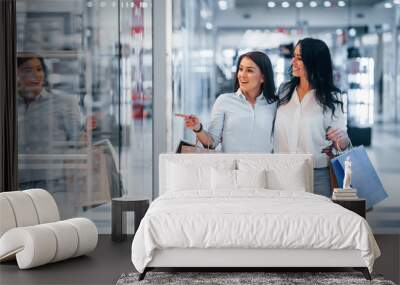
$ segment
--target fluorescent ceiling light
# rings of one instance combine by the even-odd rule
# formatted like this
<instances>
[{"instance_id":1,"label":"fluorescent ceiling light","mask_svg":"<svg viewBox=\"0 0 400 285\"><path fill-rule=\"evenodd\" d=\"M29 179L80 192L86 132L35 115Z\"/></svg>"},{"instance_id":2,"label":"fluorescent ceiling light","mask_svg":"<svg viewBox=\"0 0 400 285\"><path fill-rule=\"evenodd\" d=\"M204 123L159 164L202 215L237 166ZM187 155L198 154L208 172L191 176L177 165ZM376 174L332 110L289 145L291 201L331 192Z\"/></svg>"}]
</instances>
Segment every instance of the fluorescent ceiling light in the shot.
<instances>
[{"instance_id":1,"label":"fluorescent ceiling light","mask_svg":"<svg viewBox=\"0 0 400 285\"><path fill-rule=\"evenodd\" d=\"M269 1L267 4L267 5L269 8L273 8L276 7L276 3L273 1Z\"/></svg>"},{"instance_id":2,"label":"fluorescent ceiling light","mask_svg":"<svg viewBox=\"0 0 400 285\"><path fill-rule=\"evenodd\" d=\"M329 1L324 1L324 6L328 8L332 6L332 3Z\"/></svg>"},{"instance_id":3,"label":"fluorescent ceiling light","mask_svg":"<svg viewBox=\"0 0 400 285\"><path fill-rule=\"evenodd\" d=\"M213 26L212 23L208 22L205 24L206 29L211 30L212 30Z\"/></svg>"},{"instance_id":4,"label":"fluorescent ceiling light","mask_svg":"<svg viewBox=\"0 0 400 285\"><path fill-rule=\"evenodd\" d=\"M393 3L397 5L400 5L400 0L393 0Z\"/></svg>"},{"instance_id":5,"label":"fluorescent ceiling light","mask_svg":"<svg viewBox=\"0 0 400 285\"><path fill-rule=\"evenodd\" d=\"M379 41L377 34L368 34L363 36L362 36L361 40L364 45L377 45L378 43L378 39Z\"/></svg>"},{"instance_id":6,"label":"fluorescent ceiling light","mask_svg":"<svg viewBox=\"0 0 400 285\"><path fill-rule=\"evenodd\" d=\"M310 1L309 6L310 4L310 7L314 8L318 6L318 3L315 1Z\"/></svg>"},{"instance_id":7,"label":"fluorescent ceiling light","mask_svg":"<svg viewBox=\"0 0 400 285\"><path fill-rule=\"evenodd\" d=\"M385 8L389 8L388 9L393 7L393 6L390 2L386 2L384 5Z\"/></svg>"},{"instance_id":8,"label":"fluorescent ceiling light","mask_svg":"<svg viewBox=\"0 0 400 285\"><path fill-rule=\"evenodd\" d=\"M221 10L227 10L228 8L228 2L225 0L220 0L218 1L218 5L220 9Z\"/></svg>"},{"instance_id":9,"label":"fluorescent ceiling light","mask_svg":"<svg viewBox=\"0 0 400 285\"><path fill-rule=\"evenodd\" d=\"M204 19L210 17L208 16L212 16L211 15L210 11L206 8L202 8L200 11L200 16Z\"/></svg>"},{"instance_id":10,"label":"fluorescent ceiling light","mask_svg":"<svg viewBox=\"0 0 400 285\"><path fill-rule=\"evenodd\" d=\"M281 4L283 8L289 8L290 7L290 3L286 1L283 1L285 2L281 2L283 3Z\"/></svg>"},{"instance_id":11,"label":"fluorescent ceiling light","mask_svg":"<svg viewBox=\"0 0 400 285\"><path fill-rule=\"evenodd\" d=\"M341 7L342 7L346 6L346 2L341 0L342 1L338 1L338 6Z\"/></svg>"},{"instance_id":12,"label":"fluorescent ceiling light","mask_svg":"<svg viewBox=\"0 0 400 285\"><path fill-rule=\"evenodd\" d=\"M337 28L336 33L338 36L343 34L343 30L342 29L338 29Z\"/></svg>"},{"instance_id":13,"label":"fluorescent ceiling light","mask_svg":"<svg viewBox=\"0 0 400 285\"><path fill-rule=\"evenodd\" d=\"M224 49L222 52L223 56L227 58L232 59L234 57L236 53L234 49Z\"/></svg>"},{"instance_id":14,"label":"fluorescent ceiling light","mask_svg":"<svg viewBox=\"0 0 400 285\"><path fill-rule=\"evenodd\" d=\"M354 37L355 37L357 32L356 31L354 28L350 28L348 32L349 34L349 36Z\"/></svg>"},{"instance_id":15,"label":"fluorescent ceiling light","mask_svg":"<svg viewBox=\"0 0 400 285\"><path fill-rule=\"evenodd\" d=\"M298 8L302 8L304 6L303 2L299 1L297 2L296 3L296 7Z\"/></svg>"}]
</instances>

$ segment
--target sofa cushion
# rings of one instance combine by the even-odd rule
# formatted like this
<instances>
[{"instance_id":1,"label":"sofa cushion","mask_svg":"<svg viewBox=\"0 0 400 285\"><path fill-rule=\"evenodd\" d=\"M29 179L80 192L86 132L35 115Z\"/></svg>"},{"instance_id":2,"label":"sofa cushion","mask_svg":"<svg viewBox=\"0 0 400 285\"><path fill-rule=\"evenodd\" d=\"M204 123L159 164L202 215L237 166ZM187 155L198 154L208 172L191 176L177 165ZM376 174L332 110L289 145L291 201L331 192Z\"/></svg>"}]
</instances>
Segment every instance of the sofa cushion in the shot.
<instances>
[{"instance_id":1,"label":"sofa cushion","mask_svg":"<svg viewBox=\"0 0 400 285\"><path fill-rule=\"evenodd\" d=\"M20 227L14 228L6 232L0 239L0 260L8 260L9 257L16 257L18 265L20 269L27 269L45 264L52 261L57 251L57 241L56 237L51 229L43 226L44 225L34 225L36 226Z\"/></svg>"},{"instance_id":2,"label":"sofa cushion","mask_svg":"<svg viewBox=\"0 0 400 285\"><path fill-rule=\"evenodd\" d=\"M48 223L52 222L59 221L60 217L57 205L52 195L48 191L41 189L31 189L22 191L22 192L26 194L31 198L34 203L35 208L38 216L38 224Z\"/></svg>"},{"instance_id":3,"label":"sofa cushion","mask_svg":"<svg viewBox=\"0 0 400 285\"><path fill-rule=\"evenodd\" d=\"M22 191L13 191L9 192L4 192L0 194L8 200L13 211L17 227L26 226L30 226L35 225L39 223L39 221L35 206L32 199L27 194Z\"/></svg>"},{"instance_id":4,"label":"sofa cushion","mask_svg":"<svg viewBox=\"0 0 400 285\"><path fill-rule=\"evenodd\" d=\"M0 237L6 232L11 229L16 227L16 221L14 213L10 203L8 199L0 193L0 221L1 219L0 226Z\"/></svg>"},{"instance_id":5,"label":"sofa cushion","mask_svg":"<svg viewBox=\"0 0 400 285\"><path fill-rule=\"evenodd\" d=\"M51 262L55 262L69 258L74 256L77 251L79 239L78 234L71 224L66 221L58 221L58 222L43 224L44 227L51 229L55 236L57 241L57 249L55 254Z\"/></svg>"}]
</instances>

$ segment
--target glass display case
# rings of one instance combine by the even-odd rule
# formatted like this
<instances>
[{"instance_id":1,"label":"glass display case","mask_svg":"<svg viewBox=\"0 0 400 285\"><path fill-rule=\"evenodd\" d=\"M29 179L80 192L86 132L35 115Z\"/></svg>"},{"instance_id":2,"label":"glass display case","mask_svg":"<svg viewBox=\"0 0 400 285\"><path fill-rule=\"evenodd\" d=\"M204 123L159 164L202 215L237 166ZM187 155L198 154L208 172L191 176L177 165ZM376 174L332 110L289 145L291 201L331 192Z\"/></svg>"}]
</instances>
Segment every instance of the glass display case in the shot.
<instances>
[{"instance_id":1,"label":"glass display case","mask_svg":"<svg viewBox=\"0 0 400 285\"><path fill-rule=\"evenodd\" d=\"M281 84L287 80L288 80L288 72L287 72L290 60L287 59L275 53L266 51L268 52L266 52L269 56L273 67L274 73L274 79L277 90Z\"/></svg>"},{"instance_id":2,"label":"glass display case","mask_svg":"<svg viewBox=\"0 0 400 285\"><path fill-rule=\"evenodd\" d=\"M348 133L354 145L365 145L367 146L371 144L371 129L374 122L374 62L373 58L367 57L358 57L349 59L348 58L347 69L348 84L347 99Z\"/></svg>"}]
</instances>

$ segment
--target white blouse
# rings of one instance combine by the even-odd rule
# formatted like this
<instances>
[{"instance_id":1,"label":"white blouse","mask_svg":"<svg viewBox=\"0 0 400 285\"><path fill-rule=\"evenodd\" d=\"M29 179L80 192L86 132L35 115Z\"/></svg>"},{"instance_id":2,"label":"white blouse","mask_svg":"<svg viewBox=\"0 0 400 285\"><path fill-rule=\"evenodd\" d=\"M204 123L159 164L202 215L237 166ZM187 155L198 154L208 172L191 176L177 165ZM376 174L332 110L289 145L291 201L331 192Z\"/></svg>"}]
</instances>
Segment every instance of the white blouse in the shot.
<instances>
[{"instance_id":1,"label":"white blouse","mask_svg":"<svg viewBox=\"0 0 400 285\"><path fill-rule=\"evenodd\" d=\"M274 153L309 153L313 154L315 168L320 168L327 167L329 158L326 154L321 152L325 148L332 144L326 138L326 131L328 127L343 129L347 131L347 120L346 116L342 111L339 105L336 105L334 116L332 118L332 111L328 108L323 113L323 107L318 103L314 89L307 92L301 102L299 99L296 88L293 93L292 97L288 103L278 107L275 124L274 135Z\"/></svg>"}]
</instances>

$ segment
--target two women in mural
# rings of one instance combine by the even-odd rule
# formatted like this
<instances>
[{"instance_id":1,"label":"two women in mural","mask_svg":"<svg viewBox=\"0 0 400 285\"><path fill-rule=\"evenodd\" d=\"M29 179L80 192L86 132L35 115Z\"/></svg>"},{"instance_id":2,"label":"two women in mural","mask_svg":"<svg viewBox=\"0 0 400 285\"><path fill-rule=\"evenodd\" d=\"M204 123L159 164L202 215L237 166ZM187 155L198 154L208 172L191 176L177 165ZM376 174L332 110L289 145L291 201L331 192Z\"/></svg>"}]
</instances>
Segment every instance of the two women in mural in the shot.
<instances>
[{"instance_id":1,"label":"two women in mural","mask_svg":"<svg viewBox=\"0 0 400 285\"><path fill-rule=\"evenodd\" d=\"M214 148L221 144L221 151L226 152L299 153L312 153L314 160L314 192L321 195L330 196L330 184L328 170L328 161L333 149L345 149L349 143L346 119L341 91L333 84L333 69L329 49L323 41L311 38L306 38L301 40L296 44L291 64L291 77L289 81L282 84L275 95L275 87L273 76L272 66L268 56L261 52L251 52L241 55L238 61L235 82L236 93L221 94L217 99L213 106L209 128L205 131L199 119L194 115L185 115L185 126L193 130L201 144Z\"/></svg>"}]
</instances>

